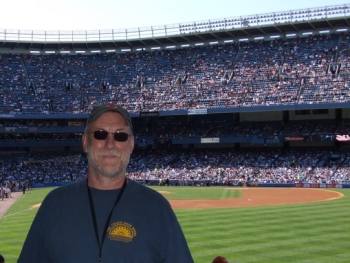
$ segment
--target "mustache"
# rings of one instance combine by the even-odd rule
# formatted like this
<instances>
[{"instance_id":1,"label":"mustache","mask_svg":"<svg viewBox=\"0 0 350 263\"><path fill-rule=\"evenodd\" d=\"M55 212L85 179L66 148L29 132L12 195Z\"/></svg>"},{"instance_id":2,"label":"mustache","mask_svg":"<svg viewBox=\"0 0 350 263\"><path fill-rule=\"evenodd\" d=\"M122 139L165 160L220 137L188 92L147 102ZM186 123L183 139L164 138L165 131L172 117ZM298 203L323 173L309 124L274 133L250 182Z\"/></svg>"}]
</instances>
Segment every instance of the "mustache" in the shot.
<instances>
[{"instance_id":1,"label":"mustache","mask_svg":"<svg viewBox=\"0 0 350 263\"><path fill-rule=\"evenodd\" d=\"M110 156L117 157L121 157L121 153L117 152L101 152L97 154L98 158L100 156Z\"/></svg>"}]
</instances>

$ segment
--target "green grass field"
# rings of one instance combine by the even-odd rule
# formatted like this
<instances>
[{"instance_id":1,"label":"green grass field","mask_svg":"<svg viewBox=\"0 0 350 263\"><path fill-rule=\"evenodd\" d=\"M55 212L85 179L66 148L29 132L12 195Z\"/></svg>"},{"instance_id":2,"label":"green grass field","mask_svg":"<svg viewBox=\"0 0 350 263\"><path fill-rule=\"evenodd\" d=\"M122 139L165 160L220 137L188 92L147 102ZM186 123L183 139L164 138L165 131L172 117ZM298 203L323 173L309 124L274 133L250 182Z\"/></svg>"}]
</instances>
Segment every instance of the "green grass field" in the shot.
<instances>
[{"instance_id":1,"label":"green grass field","mask_svg":"<svg viewBox=\"0 0 350 263\"><path fill-rule=\"evenodd\" d=\"M210 263L214 257L221 255L227 258L230 263L245 262L274 263L288 262L309 263L318 262L331 263L350 262L350 189L331 189L344 194L344 198L328 201L307 204L241 208L215 209L175 210L186 237L194 259L195 263ZM43 188L29 191L17 201L0 221L0 253L6 257L6 263L15 263L26 235L37 209L30 209L31 206L41 202L43 198L52 188ZM231 192L221 188L212 187L208 188L176 187L153 187L157 190L170 191L174 194L164 196L169 199L207 199L240 198L242 192L238 189Z\"/></svg>"}]
</instances>

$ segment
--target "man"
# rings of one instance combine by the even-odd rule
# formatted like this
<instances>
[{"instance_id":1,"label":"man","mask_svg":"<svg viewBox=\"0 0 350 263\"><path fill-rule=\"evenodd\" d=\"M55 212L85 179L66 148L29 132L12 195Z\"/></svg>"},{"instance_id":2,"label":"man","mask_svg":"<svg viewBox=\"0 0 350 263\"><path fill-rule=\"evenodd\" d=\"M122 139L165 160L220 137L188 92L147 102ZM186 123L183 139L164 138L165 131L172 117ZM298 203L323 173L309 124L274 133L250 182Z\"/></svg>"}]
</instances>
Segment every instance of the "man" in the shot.
<instances>
[{"instance_id":1,"label":"man","mask_svg":"<svg viewBox=\"0 0 350 263\"><path fill-rule=\"evenodd\" d=\"M184 236L175 215L166 199L158 193L127 178L125 174L129 159L134 147L134 138L130 114L123 107L112 105L101 105L93 108L87 120L85 132L82 137L83 150L87 153L88 163L87 179L66 185L51 191L44 200L33 222L21 252L18 263L30 262L61 263L91 262L116 263L150 263L154 262L171 263L192 263L193 261Z\"/></svg>"},{"instance_id":2,"label":"man","mask_svg":"<svg viewBox=\"0 0 350 263\"><path fill-rule=\"evenodd\" d=\"M5 263L5 261L4 257L0 254L0 263Z\"/></svg>"},{"instance_id":3,"label":"man","mask_svg":"<svg viewBox=\"0 0 350 263\"><path fill-rule=\"evenodd\" d=\"M5 190L3 186L1 184L0 189L0 199L3 201L5 197Z\"/></svg>"},{"instance_id":4,"label":"man","mask_svg":"<svg viewBox=\"0 0 350 263\"><path fill-rule=\"evenodd\" d=\"M22 182L22 190L23 194L25 194L26 188L26 183L24 182Z\"/></svg>"}]
</instances>

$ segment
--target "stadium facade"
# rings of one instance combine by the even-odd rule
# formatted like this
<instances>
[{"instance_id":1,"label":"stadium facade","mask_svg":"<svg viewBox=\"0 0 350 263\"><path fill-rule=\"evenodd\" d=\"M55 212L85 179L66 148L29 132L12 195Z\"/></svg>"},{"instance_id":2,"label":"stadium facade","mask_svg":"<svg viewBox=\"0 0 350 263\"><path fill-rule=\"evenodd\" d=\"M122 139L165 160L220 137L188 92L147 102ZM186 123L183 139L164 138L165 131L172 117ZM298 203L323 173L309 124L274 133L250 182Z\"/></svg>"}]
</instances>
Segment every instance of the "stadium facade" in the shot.
<instances>
[{"instance_id":1,"label":"stadium facade","mask_svg":"<svg viewBox=\"0 0 350 263\"><path fill-rule=\"evenodd\" d=\"M81 134L84 130L87 113L94 105L101 103L120 103L131 112L137 137L136 143L139 148L238 148L271 147L329 147L333 153L341 147L347 147L346 139L349 132L350 106L350 68L349 45L350 5L339 5L248 16L133 29L90 31L40 31L0 30L0 90L3 101L0 106L0 147L3 152L23 151L27 152L68 151L81 151Z\"/></svg>"}]
</instances>

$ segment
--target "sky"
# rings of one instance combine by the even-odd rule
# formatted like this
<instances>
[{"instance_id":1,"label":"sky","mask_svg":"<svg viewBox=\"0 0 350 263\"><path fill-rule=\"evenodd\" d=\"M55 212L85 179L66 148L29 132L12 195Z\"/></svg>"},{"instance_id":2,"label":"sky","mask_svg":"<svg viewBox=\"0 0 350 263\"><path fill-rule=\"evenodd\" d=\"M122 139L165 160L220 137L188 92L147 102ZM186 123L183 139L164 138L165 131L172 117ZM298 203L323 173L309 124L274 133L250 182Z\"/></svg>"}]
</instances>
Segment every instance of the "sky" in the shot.
<instances>
[{"instance_id":1,"label":"sky","mask_svg":"<svg viewBox=\"0 0 350 263\"><path fill-rule=\"evenodd\" d=\"M174 24L214 19L229 18L245 15L259 14L298 9L329 6L333 5L350 4L350 0L340 0L230 0L121 0L12 0L2 0L0 6L1 11L0 18L0 29L52 31L68 31L124 29Z\"/></svg>"}]
</instances>

